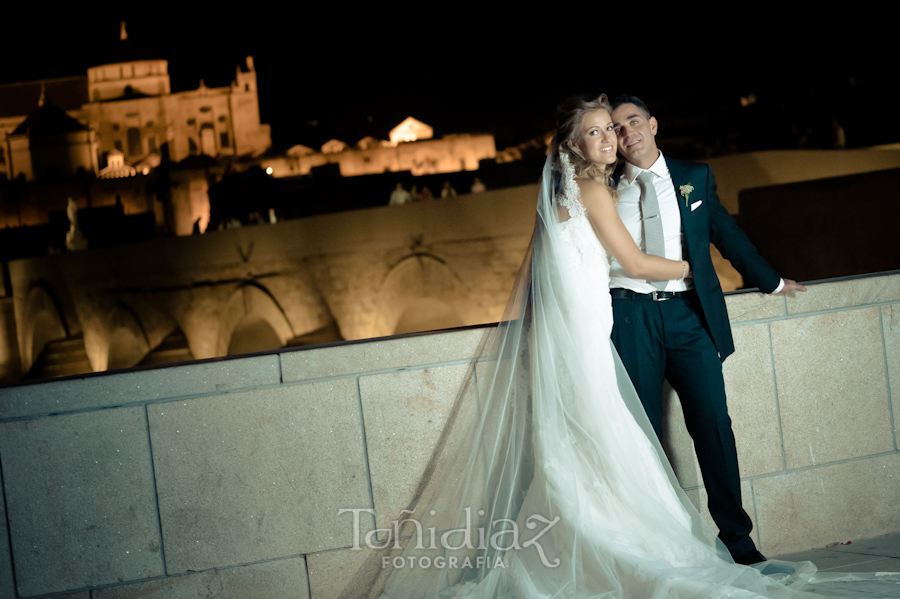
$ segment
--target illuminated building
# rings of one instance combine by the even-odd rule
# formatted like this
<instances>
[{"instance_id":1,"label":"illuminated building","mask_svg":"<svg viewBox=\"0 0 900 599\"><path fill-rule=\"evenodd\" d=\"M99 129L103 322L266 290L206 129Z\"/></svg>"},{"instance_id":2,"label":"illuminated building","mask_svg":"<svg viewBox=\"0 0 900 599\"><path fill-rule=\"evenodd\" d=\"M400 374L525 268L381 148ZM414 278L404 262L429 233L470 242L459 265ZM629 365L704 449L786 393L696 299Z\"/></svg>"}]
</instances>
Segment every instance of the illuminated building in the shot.
<instances>
[{"instance_id":1,"label":"illuminated building","mask_svg":"<svg viewBox=\"0 0 900 599\"><path fill-rule=\"evenodd\" d=\"M71 171L71 157L58 151L59 156L36 156L32 141L31 157L27 157L29 145L18 130L34 112L52 104L86 127L77 141L67 146L89 147L93 144L101 159L115 151L122 152L124 164L143 170L143 165L157 163L165 143L173 163L192 155L204 154L215 157L259 155L271 146L270 127L260 122L256 74L252 57L248 56L244 65L237 68L234 81L226 87L207 87L201 79L198 89L171 93L167 62L129 41L123 22L119 40L104 63L88 69L86 76L33 81L0 86L0 134L5 139L0 154L0 173L11 179L23 174L27 181L39 177L29 163L57 160L56 170L63 173ZM79 157L77 166L84 167L89 160ZM95 175L99 169L93 165Z\"/></svg>"},{"instance_id":2,"label":"illuminated building","mask_svg":"<svg viewBox=\"0 0 900 599\"><path fill-rule=\"evenodd\" d=\"M371 137L362 138L353 148L341 140L332 139L322 145L319 153L303 145L294 146L283 156L265 158L261 161L264 168L270 168L272 176L279 177L303 175L309 174L312 168L328 164L338 164L342 176L346 177L408 171L414 176L479 170L480 160L497 158L494 136L487 134L478 135L458 134L445 136L439 139L433 139L433 128L410 116L389 132L390 140L377 140Z\"/></svg>"}]
</instances>

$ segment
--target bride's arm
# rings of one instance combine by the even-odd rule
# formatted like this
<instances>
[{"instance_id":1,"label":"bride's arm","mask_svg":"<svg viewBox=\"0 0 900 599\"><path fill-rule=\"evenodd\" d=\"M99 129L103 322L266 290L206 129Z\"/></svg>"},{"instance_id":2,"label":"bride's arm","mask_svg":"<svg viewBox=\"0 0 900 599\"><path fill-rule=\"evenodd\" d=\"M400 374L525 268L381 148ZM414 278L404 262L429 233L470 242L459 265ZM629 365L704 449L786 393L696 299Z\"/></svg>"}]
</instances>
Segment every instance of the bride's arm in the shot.
<instances>
[{"instance_id":1,"label":"bride's arm","mask_svg":"<svg viewBox=\"0 0 900 599\"><path fill-rule=\"evenodd\" d=\"M589 179L578 179L583 204L589 221L595 233L602 244L616 259L630 277L639 279L658 280L670 280L690 276L690 267L686 261L676 261L653 255L646 254L639 249L617 213L613 199L606 186Z\"/></svg>"}]
</instances>

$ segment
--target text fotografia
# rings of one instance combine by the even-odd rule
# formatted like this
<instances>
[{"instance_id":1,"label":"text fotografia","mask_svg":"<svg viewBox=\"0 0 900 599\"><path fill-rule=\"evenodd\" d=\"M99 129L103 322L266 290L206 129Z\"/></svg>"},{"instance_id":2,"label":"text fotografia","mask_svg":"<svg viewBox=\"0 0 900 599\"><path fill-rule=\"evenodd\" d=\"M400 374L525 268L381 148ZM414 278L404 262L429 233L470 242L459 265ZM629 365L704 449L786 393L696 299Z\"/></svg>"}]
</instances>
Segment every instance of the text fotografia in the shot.
<instances>
[{"instance_id":1,"label":"text fotografia","mask_svg":"<svg viewBox=\"0 0 900 599\"><path fill-rule=\"evenodd\" d=\"M488 568L506 568L505 564L500 556L495 556L493 560L485 556L481 555L474 558L469 557L459 558L455 556L437 556L433 558L426 556L421 556L417 558L413 556L396 556L392 558L388 556L382 556L381 560L382 568L387 568L390 564L394 569L413 568L427 569L433 566L440 569L447 568L451 569ZM557 558L557 566L559 561Z\"/></svg>"},{"instance_id":2,"label":"text fotografia","mask_svg":"<svg viewBox=\"0 0 900 599\"><path fill-rule=\"evenodd\" d=\"M394 520L390 528L369 530L361 540L360 513L376 514L373 509L339 509L338 514L353 513L353 550L361 550L363 545L370 549L400 549L400 529L409 522L416 527L410 543L415 542L414 548L418 550L430 549L447 551L476 550L492 550L501 552L534 548L545 566L553 568L559 566L560 558L548 559L539 541L560 519L559 515L551 520L539 514L530 515L523 521L529 532L544 526L533 536L523 541L518 522L505 518L492 521L488 528L482 526L472 529L471 508L465 508L465 526L440 532L433 527L424 529L420 521L414 518ZM482 555L474 558L450 556L426 557L382 557L382 568L393 562L394 567L415 567L462 568L505 567L500 557L488 558ZM380 533L385 533L388 539L380 544L376 537ZM402 514L414 514L409 510L403 510ZM484 516L484 510L478 510L478 516ZM436 515L434 509L429 514Z\"/></svg>"}]
</instances>

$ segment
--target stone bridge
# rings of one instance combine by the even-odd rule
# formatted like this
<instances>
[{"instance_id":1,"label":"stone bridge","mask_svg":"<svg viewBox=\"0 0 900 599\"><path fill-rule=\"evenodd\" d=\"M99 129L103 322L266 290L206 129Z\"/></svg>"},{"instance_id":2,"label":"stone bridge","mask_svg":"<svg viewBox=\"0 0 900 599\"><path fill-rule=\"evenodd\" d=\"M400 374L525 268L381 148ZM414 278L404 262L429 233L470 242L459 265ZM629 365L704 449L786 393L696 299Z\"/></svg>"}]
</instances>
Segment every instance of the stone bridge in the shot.
<instances>
[{"instance_id":1,"label":"stone bridge","mask_svg":"<svg viewBox=\"0 0 900 599\"><path fill-rule=\"evenodd\" d=\"M97 250L12 262L9 267L21 370L52 374L72 374L70 365L37 364L42 353L65 342L83 351L81 372L126 368L141 364L208 358L331 341L350 340L498 321L531 235L536 186L532 185L431 203L371 209Z\"/></svg>"}]
</instances>

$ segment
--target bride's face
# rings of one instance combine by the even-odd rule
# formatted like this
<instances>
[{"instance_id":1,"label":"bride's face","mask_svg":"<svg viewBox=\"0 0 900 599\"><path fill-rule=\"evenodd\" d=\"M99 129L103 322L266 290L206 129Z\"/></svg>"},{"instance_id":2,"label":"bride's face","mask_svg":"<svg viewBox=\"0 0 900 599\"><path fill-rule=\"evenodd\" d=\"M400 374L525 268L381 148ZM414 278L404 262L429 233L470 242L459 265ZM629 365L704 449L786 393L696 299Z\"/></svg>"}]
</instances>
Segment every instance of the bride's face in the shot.
<instances>
[{"instance_id":1,"label":"bride's face","mask_svg":"<svg viewBox=\"0 0 900 599\"><path fill-rule=\"evenodd\" d=\"M586 160L601 166L611 164L616 160L617 139L615 129L609 113L605 110L596 110L588 113L583 117L579 136L573 141L582 152Z\"/></svg>"}]
</instances>

